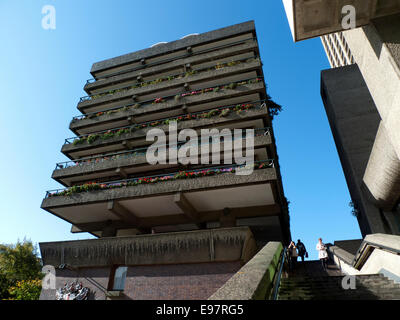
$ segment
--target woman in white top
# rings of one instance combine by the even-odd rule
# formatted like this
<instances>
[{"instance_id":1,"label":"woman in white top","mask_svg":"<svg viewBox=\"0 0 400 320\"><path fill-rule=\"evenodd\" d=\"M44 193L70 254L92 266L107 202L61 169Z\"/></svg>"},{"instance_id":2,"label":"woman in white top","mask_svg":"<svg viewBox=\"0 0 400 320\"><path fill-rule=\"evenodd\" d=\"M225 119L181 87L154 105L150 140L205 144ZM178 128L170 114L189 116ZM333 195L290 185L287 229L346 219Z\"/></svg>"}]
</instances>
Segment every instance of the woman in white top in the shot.
<instances>
[{"instance_id":1,"label":"woman in white top","mask_svg":"<svg viewBox=\"0 0 400 320\"><path fill-rule=\"evenodd\" d=\"M316 248L319 252L318 256L321 261L322 265L324 270L326 270L326 266L328 258L327 249L325 245L322 241L322 238L318 238L319 242L317 243Z\"/></svg>"}]
</instances>

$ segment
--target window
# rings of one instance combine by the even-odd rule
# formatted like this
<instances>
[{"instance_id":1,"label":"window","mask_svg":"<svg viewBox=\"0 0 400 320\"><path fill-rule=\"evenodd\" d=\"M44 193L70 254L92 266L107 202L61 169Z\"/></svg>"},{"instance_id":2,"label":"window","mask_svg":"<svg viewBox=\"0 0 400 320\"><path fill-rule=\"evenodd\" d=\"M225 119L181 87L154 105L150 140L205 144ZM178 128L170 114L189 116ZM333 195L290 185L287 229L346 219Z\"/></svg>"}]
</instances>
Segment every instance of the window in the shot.
<instances>
[{"instance_id":1,"label":"window","mask_svg":"<svg viewBox=\"0 0 400 320\"><path fill-rule=\"evenodd\" d=\"M126 277L127 271L127 267L125 266L121 266L115 269L113 285L113 290L120 291L124 290Z\"/></svg>"}]
</instances>

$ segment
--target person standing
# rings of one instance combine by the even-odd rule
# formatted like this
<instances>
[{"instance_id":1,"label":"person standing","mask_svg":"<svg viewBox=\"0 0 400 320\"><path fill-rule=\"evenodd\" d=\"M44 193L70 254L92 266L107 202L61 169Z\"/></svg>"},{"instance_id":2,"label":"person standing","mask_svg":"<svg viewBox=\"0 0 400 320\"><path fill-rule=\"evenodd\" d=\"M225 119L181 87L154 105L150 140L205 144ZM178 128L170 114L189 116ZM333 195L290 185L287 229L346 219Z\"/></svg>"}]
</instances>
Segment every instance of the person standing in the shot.
<instances>
[{"instance_id":1,"label":"person standing","mask_svg":"<svg viewBox=\"0 0 400 320\"><path fill-rule=\"evenodd\" d=\"M288 248L289 255L290 261L289 260L290 265L290 269L293 270L295 269L297 261L298 255L297 249L295 244L292 240Z\"/></svg>"},{"instance_id":2,"label":"person standing","mask_svg":"<svg viewBox=\"0 0 400 320\"><path fill-rule=\"evenodd\" d=\"M316 247L319 253L318 256L322 264L324 270L328 269L327 268L327 262L328 258L327 249L325 245L322 241L322 238L319 238Z\"/></svg>"},{"instance_id":3,"label":"person standing","mask_svg":"<svg viewBox=\"0 0 400 320\"><path fill-rule=\"evenodd\" d=\"M308 258L308 253L305 246L301 241L299 238L298 241L296 245L298 252L298 256L300 256L302 260L303 263L304 261L304 257Z\"/></svg>"}]
</instances>

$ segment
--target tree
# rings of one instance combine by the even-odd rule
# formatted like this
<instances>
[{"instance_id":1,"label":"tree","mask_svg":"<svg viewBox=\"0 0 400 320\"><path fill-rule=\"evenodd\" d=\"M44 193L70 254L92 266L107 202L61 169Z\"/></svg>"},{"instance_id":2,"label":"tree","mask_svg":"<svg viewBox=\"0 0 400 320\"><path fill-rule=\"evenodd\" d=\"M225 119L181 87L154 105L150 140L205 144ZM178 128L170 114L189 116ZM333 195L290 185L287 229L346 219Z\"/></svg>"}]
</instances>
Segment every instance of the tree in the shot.
<instances>
[{"instance_id":1,"label":"tree","mask_svg":"<svg viewBox=\"0 0 400 320\"><path fill-rule=\"evenodd\" d=\"M10 299L15 300L38 300L40 296L41 290L41 281L42 280L39 279L35 280L27 280L17 281L16 285L12 287L9 288Z\"/></svg>"},{"instance_id":2,"label":"tree","mask_svg":"<svg viewBox=\"0 0 400 320\"><path fill-rule=\"evenodd\" d=\"M19 241L14 245L0 245L0 299L6 299L12 297L13 293L8 290L12 287L17 287L18 282L22 282L20 284L25 285L24 280L39 280L44 276L41 272L42 266L37 254L37 248L31 243L33 242L24 239L23 243ZM29 282L26 286L33 287Z\"/></svg>"}]
</instances>

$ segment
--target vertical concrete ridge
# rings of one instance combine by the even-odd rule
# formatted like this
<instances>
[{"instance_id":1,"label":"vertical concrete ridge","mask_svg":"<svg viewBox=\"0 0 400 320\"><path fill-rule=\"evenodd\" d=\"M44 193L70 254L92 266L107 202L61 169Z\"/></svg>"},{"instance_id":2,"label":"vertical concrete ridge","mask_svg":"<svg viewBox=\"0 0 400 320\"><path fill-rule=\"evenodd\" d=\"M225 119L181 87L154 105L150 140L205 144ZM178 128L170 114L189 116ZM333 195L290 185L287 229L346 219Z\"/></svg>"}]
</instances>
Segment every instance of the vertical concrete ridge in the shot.
<instances>
[{"instance_id":1,"label":"vertical concrete ridge","mask_svg":"<svg viewBox=\"0 0 400 320\"><path fill-rule=\"evenodd\" d=\"M396 204L400 196L400 162L384 126L382 122L380 124L366 169L363 179L365 184L373 196L377 206L390 212Z\"/></svg>"}]
</instances>

